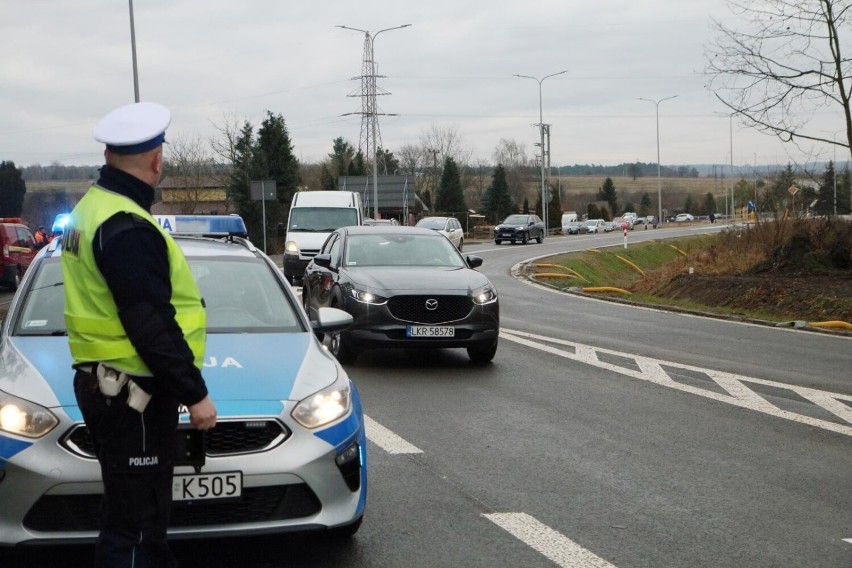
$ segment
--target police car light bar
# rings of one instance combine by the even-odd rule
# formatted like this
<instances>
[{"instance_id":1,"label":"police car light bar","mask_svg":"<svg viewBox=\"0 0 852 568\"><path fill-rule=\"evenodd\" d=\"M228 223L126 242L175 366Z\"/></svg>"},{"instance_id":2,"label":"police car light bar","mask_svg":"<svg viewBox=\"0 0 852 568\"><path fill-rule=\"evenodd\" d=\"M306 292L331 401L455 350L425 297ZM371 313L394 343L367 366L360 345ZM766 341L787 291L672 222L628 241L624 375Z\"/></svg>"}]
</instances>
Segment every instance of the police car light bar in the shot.
<instances>
[{"instance_id":1,"label":"police car light bar","mask_svg":"<svg viewBox=\"0 0 852 568\"><path fill-rule=\"evenodd\" d=\"M154 215L155 219L161 228L174 235L183 235L217 237L232 236L247 237L247 230L243 219L237 215Z\"/></svg>"},{"instance_id":2,"label":"police car light bar","mask_svg":"<svg viewBox=\"0 0 852 568\"><path fill-rule=\"evenodd\" d=\"M56 216L53 223L51 231L54 234L63 233L64 229L70 218L70 213L61 213Z\"/></svg>"}]
</instances>

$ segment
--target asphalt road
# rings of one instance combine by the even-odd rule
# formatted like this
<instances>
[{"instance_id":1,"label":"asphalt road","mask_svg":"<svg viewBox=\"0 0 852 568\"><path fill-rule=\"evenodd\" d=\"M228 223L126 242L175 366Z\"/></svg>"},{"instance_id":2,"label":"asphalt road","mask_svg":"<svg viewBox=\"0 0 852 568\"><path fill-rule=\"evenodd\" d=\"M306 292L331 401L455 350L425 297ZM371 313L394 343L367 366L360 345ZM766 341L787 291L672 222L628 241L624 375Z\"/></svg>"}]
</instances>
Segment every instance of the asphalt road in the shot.
<instances>
[{"instance_id":1,"label":"asphalt road","mask_svg":"<svg viewBox=\"0 0 852 568\"><path fill-rule=\"evenodd\" d=\"M512 268L532 258L591 246L622 245L619 234L549 237L542 245L465 245L465 253L484 257L483 271L494 281L500 295L503 334L493 365L472 366L463 350L432 352L374 351L346 368L362 393L368 418L369 496L364 526L351 541L339 544L305 536L178 542L174 545L183 566L228 567L476 567L480 566L717 567L851 567L852 555L852 338L766 327L625 306L556 292L513 278ZM88 559L89 546L28 553L19 565L80 565ZM680 227L630 233L629 242L694 230Z\"/></svg>"}]
</instances>

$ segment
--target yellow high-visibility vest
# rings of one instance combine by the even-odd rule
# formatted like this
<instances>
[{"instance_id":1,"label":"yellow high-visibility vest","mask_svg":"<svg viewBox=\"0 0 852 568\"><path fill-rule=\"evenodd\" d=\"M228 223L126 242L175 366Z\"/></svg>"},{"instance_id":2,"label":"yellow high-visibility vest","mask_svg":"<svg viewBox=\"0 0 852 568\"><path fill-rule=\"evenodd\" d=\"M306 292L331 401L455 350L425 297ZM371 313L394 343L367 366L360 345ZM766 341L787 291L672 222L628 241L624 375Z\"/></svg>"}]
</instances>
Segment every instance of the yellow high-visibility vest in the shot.
<instances>
[{"instance_id":1,"label":"yellow high-visibility vest","mask_svg":"<svg viewBox=\"0 0 852 568\"><path fill-rule=\"evenodd\" d=\"M153 375L130 342L118 316L118 310L113 297L95 262L92 242L98 227L116 213L127 212L149 221L164 236L168 252L172 292L171 303L176 312L176 320L193 354L196 367L201 369L206 339L206 315L199 290L184 255L172 237L158 225L151 215L129 198L93 184L72 212L63 235L61 256L65 295L65 316L71 353L75 364L100 362L132 375L147 376Z\"/></svg>"}]
</instances>

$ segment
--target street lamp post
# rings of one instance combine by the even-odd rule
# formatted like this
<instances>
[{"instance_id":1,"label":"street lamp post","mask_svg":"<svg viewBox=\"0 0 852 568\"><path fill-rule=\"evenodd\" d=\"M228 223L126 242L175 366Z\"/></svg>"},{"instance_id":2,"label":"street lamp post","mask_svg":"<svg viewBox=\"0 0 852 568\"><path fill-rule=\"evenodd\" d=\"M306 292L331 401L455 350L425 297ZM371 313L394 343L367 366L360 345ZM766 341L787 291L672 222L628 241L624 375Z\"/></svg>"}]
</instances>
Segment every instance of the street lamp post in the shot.
<instances>
[{"instance_id":1,"label":"street lamp post","mask_svg":"<svg viewBox=\"0 0 852 568\"><path fill-rule=\"evenodd\" d=\"M378 157L377 152L376 137L378 114L378 107L376 97L377 92L376 81L377 74L374 49L375 39L380 33L403 28L411 26L413 24L406 24L380 30L371 34L369 31L350 27L343 25L335 26L340 28L354 31L363 32L370 44L371 73L370 84L371 95L372 101L370 111L372 117L372 121L373 159L373 198L374 202L373 211L373 218L379 219L378 193L377 184L377 165Z\"/></svg>"},{"instance_id":2,"label":"street lamp post","mask_svg":"<svg viewBox=\"0 0 852 568\"><path fill-rule=\"evenodd\" d=\"M658 175L657 174L658 182L658 217L659 223L663 223L662 210L661 185L660 147L659 124L659 106L661 102L672 99L677 97L678 95L671 96L656 100L644 98L637 99L639 100L650 102L654 104L656 108L656 132Z\"/></svg>"},{"instance_id":3,"label":"street lamp post","mask_svg":"<svg viewBox=\"0 0 852 568\"><path fill-rule=\"evenodd\" d=\"M136 103L140 102L137 61L135 35L135 31L133 7L133 1L129 0L130 26L132 57L132 62L134 85L134 98Z\"/></svg>"},{"instance_id":4,"label":"street lamp post","mask_svg":"<svg viewBox=\"0 0 852 568\"><path fill-rule=\"evenodd\" d=\"M546 234L549 228L548 222L547 205L545 191L545 159L544 130L542 100L542 84L544 80L550 77L567 73L567 69L559 72L547 75L539 79L535 77L525 75L515 74L516 77L533 79L538 82L539 88L539 98L540 118L539 127L540 131L541 157L541 192L542 214Z\"/></svg>"}]
</instances>

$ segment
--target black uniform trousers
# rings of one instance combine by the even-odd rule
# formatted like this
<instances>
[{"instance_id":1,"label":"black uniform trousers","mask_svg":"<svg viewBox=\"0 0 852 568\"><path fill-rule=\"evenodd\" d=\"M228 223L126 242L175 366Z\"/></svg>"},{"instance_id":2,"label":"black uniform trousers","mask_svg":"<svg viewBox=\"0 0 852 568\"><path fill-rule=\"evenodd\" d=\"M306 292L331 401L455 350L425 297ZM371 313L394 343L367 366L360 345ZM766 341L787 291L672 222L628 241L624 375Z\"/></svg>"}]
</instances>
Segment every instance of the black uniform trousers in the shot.
<instances>
[{"instance_id":1,"label":"black uniform trousers","mask_svg":"<svg viewBox=\"0 0 852 568\"><path fill-rule=\"evenodd\" d=\"M166 568L178 566L166 539L171 507L176 431L178 419L177 400L167 395L152 396L144 412L140 413L127 405L127 385L114 397L106 397L99 391L96 375L78 369L74 378L75 395L86 424L92 435L102 474L104 493L99 512L100 534L95 548L95 568Z\"/></svg>"}]
</instances>

